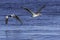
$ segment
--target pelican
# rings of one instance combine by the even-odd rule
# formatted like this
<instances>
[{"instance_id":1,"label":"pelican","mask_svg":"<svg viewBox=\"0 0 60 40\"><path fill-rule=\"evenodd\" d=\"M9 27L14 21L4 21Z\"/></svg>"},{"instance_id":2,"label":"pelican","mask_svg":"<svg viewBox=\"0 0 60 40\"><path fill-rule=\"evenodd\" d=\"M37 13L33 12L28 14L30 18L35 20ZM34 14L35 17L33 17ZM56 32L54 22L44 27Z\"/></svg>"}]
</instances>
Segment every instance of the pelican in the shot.
<instances>
[{"instance_id":1,"label":"pelican","mask_svg":"<svg viewBox=\"0 0 60 40\"><path fill-rule=\"evenodd\" d=\"M23 7L20 8L24 8L22 9L26 10L33 15L32 16L32 17L36 17L42 14L39 12L44 8L45 8L46 5L44 5L36 12L34 12L27 8Z\"/></svg>"},{"instance_id":2,"label":"pelican","mask_svg":"<svg viewBox=\"0 0 60 40\"><path fill-rule=\"evenodd\" d=\"M19 17L17 15L13 14L10 15L8 15L4 18L6 19L5 22L7 25L8 23L9 16L10 17L16 18L20 23L21 21L21 25L22 23L21 19L19 19Z\"/></svg>"}]
</instances>

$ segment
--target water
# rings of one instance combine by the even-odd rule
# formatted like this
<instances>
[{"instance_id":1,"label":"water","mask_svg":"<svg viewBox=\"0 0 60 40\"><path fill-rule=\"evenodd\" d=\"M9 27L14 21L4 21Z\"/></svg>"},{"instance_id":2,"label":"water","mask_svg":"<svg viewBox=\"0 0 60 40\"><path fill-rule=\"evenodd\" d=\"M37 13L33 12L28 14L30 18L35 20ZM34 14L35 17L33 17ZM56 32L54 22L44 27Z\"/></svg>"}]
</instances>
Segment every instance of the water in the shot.
<instances>
[{"instance_id":1,"label":"water","mask_svg":"<svg viewBox=\"0 0 60 40\"><path fill-rule=\"evenodd\" d=\"M0 40L60 40L60 10L59 12L60 8L60 0L0 0ZM30 13L29 15L29 12L26 11L21 8L21 6L23 6L29 8L33 11L35 12L40 8L42 8L40 7L44 4L46 4L46 6L42 11L41 9L41 13L42 15L35 18L32 18ZM12 18L9 19L8 25L5 24L5 16L11 14L13 14L14 13L19 16L19 18L23 21L23 25L21 25L21 23L16 20Z\"/></svg>"}]
</instances>

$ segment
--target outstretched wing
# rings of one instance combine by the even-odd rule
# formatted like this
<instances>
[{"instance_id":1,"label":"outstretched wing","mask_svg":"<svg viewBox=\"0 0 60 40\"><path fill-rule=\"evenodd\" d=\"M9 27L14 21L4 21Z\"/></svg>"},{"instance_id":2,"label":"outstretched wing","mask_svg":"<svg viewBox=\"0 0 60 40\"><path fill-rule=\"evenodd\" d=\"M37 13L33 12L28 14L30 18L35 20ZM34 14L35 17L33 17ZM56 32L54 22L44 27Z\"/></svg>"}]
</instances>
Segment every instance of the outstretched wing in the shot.
<instances>
[{"instance_id":1,"label":"outstretched wing","mask_svg":"<svg viewBox=\"0 0 60 40\"><path fill-rule=\"evenodd\" d=\"M8 18L5 19L5 24L8 24Z\"/></svg>"},{"instance_id":2,"label":"outstretched wing","mask_svg":"<svg viewBox=\"0 0 60 40\"><path fill-rule=\"evenodd\" d=\"M23 24L21 19L16 15L15 15L14 19L15 18L20 22L22 23L20 24Z\"/></svg>"},{"instance_id":3,"label":"outstretched wing","mask_svg":"<svg viewBox=\"0 0 60 40\"><path fill-rule=\"evenodd\" d=\"M44 8L46 7L45 3L37 12L39 12Z\"/></svg>"},{"instance_id":4,"label":"outstretched wing","mask_svg":"<svg viewBox=\"0 0 60 40\"><path fill-rule=\"evenodd\" d=\"M27 8L21 7L22 8L25 10L27 10L29 12L33 15L34 12Z\"/></svg>"}]
</instances>

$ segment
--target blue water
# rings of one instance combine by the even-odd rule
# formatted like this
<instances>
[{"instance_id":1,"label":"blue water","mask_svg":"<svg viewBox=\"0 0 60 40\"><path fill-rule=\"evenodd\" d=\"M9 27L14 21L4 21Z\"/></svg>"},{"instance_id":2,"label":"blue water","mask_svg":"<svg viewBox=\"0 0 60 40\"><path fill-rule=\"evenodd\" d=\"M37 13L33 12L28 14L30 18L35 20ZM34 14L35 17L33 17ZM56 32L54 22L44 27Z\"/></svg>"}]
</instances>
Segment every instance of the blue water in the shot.
<instances>
[{"instance_id":1,"label":"blue water","mask_svg":"<svg viewBox=\"0 0 60 40\"><path fill-rule=\"evenodd\" d=\"M0 0L0 40L60 40L60 0ZM44 4L46 4L46 6L41 12L42 15L35 18L32 18L30 13L29 15L29 12L26 11L21 8L21 6L23 6L29 8L33 11L35 12L40 8L42 8L40 7ZM13 14L14 13L19 16L19 19L20 17L23 22L23 25L21 25L21 23L14 19L13 18L9 19L8 25L5 24L5 16L11 14Z\"/></svg>"}]
</instances>

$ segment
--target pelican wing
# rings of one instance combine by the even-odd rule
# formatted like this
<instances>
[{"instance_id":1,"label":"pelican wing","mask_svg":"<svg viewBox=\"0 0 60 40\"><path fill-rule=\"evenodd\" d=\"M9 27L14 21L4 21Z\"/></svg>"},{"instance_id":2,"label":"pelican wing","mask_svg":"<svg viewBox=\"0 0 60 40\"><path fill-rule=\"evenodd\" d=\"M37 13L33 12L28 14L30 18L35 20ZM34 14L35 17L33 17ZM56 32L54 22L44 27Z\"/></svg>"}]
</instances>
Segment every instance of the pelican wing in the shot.
<instances>
[{"instance_id":1,"label":"pelican wing","mask_svg":"<svg viewBox=\"0 0 60 40\"><path fill-rule=\"evenodd\" d=\"M20 24L23 24L21 19L16 15L15 14L15 18L20 22L22 23Z\"/></svg>"},{"instance_id":2,"label":"pelican wing","mask_svg":"<svg viewBox=\"0 0 60 40\"><path fill-rule=\"evenodd\" d=\"M5 19L5 24L8 24L8 18L12 16L11 15L7 15Z\"/></svg>"},{"instance_id":3,"label":"pelican wing","mask_svg":"<svg viewBox=\"0 0 60 40\"><path fill-rule=\"evenodd\" d=\"M37 11L40 12L44 7L45 9L46 5L44 5Z\"/></svg>"},{"instance_id":4,"label":"pelican wing","mask_svg":"<svg viewBox=\"0 0 60 40\"><path fill-rule=\"evenodd\" d=\"M5 24L8 24L8 18L5 19Z\"/></svg>"},{"instance_id":5,"label":"pelican wing","mask_svg":"<svg viewBox=\"0 0 60 40\"><path fill-rule=\"evenodd\" d=\"M22 7L23 9L28 11L29 12L33 15L34 11L33 13L30 9Z\"/></svg>"}]
</instances>

